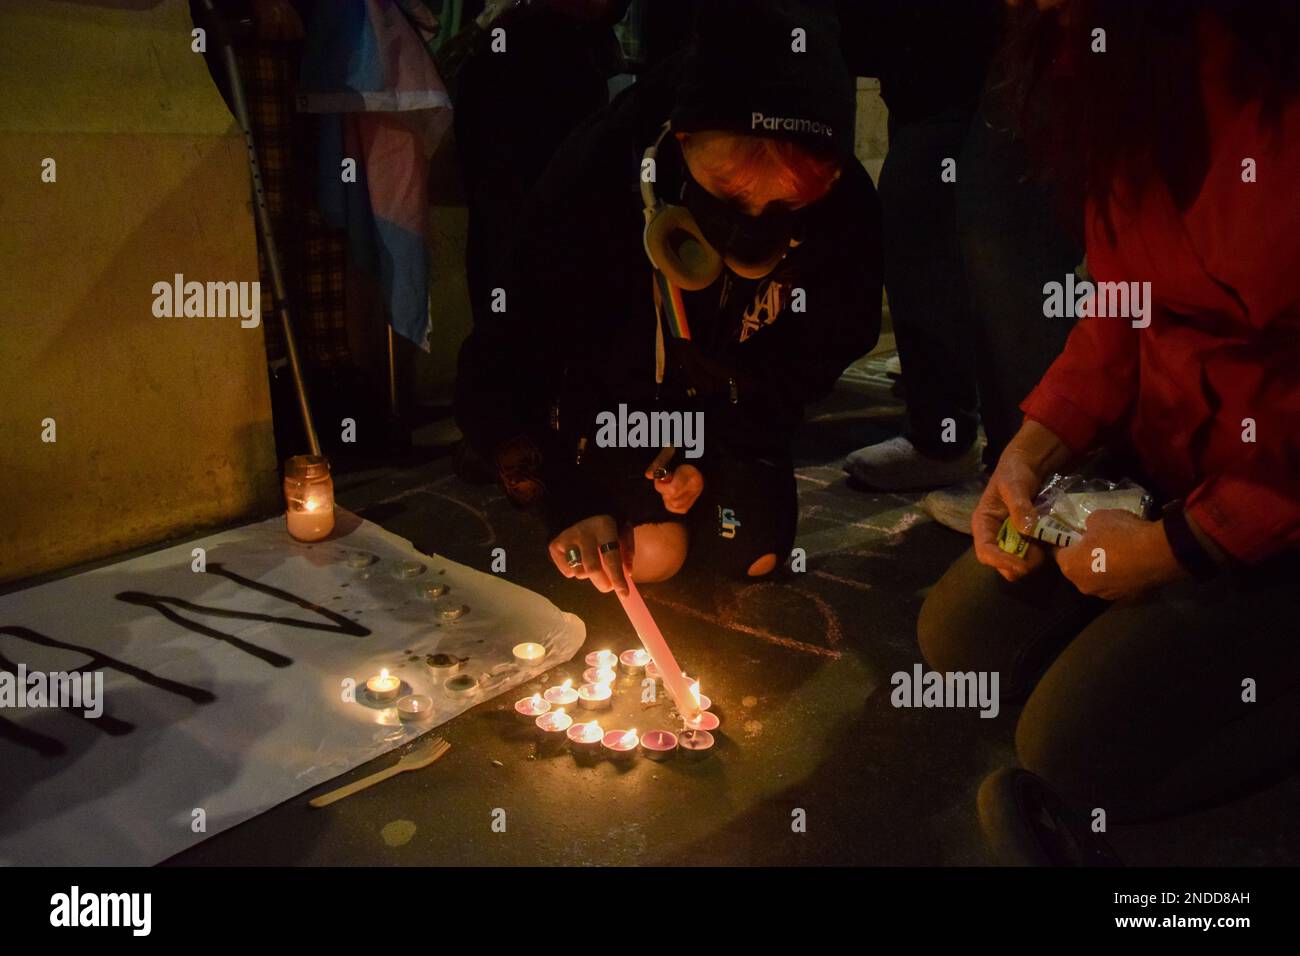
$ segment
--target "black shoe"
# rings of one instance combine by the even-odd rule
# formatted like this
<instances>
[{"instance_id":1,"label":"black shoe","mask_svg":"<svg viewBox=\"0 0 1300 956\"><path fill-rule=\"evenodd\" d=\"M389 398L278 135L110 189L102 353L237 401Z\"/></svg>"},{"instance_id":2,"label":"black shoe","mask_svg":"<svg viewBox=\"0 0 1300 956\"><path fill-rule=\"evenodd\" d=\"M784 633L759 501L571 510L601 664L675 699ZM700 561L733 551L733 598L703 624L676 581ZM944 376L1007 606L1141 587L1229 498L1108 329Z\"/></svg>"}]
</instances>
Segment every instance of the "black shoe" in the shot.
<instances>
[{"instance_id":1,"label":"black shoe","mask_svg":"<svg viewBox=\"0 0 1300 956\"><path fill-rule=\"evenodd\" d=\"M1003 768L989 775L980 786L977 802L981 827L1001 861L1008 865L1033 866L1122 866L1121 862L1102 834L1093 832L1090 819L1085 813L1069 805L1040 778L1024 769Z\"/></svg>"}]
</instances>

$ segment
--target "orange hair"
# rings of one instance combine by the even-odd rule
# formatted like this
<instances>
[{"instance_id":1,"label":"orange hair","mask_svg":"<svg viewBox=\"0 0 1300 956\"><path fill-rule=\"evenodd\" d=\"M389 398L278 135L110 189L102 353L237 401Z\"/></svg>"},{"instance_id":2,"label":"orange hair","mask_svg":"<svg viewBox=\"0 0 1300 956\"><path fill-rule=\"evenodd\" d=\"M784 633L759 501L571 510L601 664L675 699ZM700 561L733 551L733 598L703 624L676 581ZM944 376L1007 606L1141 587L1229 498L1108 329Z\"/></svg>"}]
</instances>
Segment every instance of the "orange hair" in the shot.
<instances>
[{"instance_id":1,"label":"orange hair","mask_svg":"<svg viewBox=\"0 0 1300 956\"><path fill-rule=\"evenodd\" d=\"M679 135L692 161L708 171L730 194L743 199L751 199L762 193L775 192L793 194L800 203L808 204L824 198L840 173L840 161L790 140L712 130Z\"/></svg>"}]
</instances>

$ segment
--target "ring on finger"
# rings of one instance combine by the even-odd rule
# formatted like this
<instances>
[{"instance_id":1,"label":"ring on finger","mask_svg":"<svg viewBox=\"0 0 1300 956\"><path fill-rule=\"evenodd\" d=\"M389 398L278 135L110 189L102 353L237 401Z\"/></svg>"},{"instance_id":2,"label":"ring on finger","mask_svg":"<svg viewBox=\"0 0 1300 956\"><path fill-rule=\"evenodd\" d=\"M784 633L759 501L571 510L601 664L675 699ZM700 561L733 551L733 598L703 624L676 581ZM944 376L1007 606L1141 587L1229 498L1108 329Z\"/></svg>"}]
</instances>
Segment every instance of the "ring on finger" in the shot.
<instances>
[{"instance_id":1,"label":"ring on finger","mask_svg":"<svg viewBox=\"0 0 1300 956\"><path fill-rule=\"evenodd\" d=\"M599 546L599 551L601 555L620 550L620 545L617 540L604 543Z\"/></svg>"},{"instance_id":2,"label":"ring on finger","mask_svg":"<svg viewBox=\"0 0 1300 956\"><path fill-rule=\"evenodd\" d=\"M581 552L576 548L568 548L565 553L566 563L569 567L575 569L582 566L582 561Z\"/></svg>"}]
</instances>

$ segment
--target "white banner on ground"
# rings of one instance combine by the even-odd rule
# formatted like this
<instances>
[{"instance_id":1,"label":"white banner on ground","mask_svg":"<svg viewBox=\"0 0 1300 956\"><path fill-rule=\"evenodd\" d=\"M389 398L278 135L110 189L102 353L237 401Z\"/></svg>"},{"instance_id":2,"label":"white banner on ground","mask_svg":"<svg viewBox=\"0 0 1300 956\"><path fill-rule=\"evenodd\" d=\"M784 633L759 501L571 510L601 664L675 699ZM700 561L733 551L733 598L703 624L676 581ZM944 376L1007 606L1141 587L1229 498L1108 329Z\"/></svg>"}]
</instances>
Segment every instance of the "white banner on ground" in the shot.
<instances>
[{"instance_id":1,"label":"white banner on ground","mask_svg":"<svg viewBox=\"0 0 1300 956\"><path fill-rule=\"evenodd\" d=\"M572 657L585 640L585 624L540 596L485 573L417 552L409 542L343 511L332 538L310 546L290 539L282 516L0 597L0 865L150 865L357 766ZM364 684L385 667L402 682L401 694L428 694L433 700L433 717L419 724L402 722L394 706L370 701ZM51 697L78 685L92 696L101 674L103 699L61 709ZM528 640L545 646L546 657L528 666L515 662L511 648ZM452 672L429 666L435 654L459 662L459 675L474 678L478 687L461 692ZM77 674L81 677L50 680L50 673Z\"/></svg>"}]
</instances>

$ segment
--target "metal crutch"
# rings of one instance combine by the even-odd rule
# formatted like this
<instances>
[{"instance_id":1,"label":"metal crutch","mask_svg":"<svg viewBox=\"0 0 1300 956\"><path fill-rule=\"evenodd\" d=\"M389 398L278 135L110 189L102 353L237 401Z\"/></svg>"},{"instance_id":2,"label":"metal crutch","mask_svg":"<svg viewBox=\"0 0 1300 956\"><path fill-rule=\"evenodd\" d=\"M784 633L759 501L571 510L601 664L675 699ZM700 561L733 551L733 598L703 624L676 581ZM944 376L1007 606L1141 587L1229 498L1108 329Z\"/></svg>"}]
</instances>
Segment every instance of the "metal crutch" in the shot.
<instances>
[{"instance_id":1,"label":"metal crutch","mask_svg":"<svg viewBox=\"0 0 1300 956\"><path fill-rule=\"evenodd\" d=\"M310 453L316 457L322 454L314 425L291 320L288 297L269 211L264 192L251 124L236 58L229 34L214 7L212 0L202 0L209 22L217 36L228 81L235 118L244 135L253 188L255 210L262 237L263 247L271 274L275 309L282 322L287 354Z\"/></svg>"}]
</instances>

